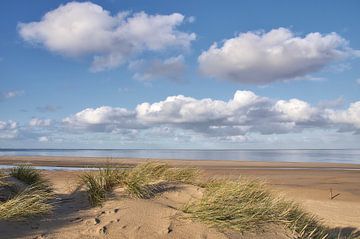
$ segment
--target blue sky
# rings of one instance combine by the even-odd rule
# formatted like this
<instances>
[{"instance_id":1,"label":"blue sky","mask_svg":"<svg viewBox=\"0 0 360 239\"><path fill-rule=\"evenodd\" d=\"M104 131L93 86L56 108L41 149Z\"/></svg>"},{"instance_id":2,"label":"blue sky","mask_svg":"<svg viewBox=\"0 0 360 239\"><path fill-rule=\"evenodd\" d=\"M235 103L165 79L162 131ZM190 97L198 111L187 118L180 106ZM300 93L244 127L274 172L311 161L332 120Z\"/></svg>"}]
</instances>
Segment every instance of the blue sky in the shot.
<instances>
[{"instance_id":1,"label":"blue sky","mask_svg":"<svg viewBox=\"0 0 360 239\"><path fill-rule=\"evenodd\" d=\"M73 148L355 148L360 138L360 31L358 10L360 5L359 1L303 1L299 2L277 1L110 1L87 2L53 1L1 1L0 13L0 147Z\"/></svg>"}]
</instances>

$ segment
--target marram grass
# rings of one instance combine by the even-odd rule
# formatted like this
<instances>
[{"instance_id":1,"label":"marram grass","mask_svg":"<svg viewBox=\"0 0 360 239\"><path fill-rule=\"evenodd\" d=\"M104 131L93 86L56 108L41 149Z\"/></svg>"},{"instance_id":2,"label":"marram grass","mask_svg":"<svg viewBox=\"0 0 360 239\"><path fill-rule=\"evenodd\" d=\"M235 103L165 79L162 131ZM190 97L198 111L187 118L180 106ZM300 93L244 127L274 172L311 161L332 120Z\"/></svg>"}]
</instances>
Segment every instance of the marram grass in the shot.
<instances>
[{"instance_id":1,"label":"marram grass","mask_svg":"<svg viewBox=\"0 0 360 239\"><path fill-rule=\"evenodd\" d=\"M49 185L45 179L43 179L41 175L37 170L30 166L25 165L21 165L11 169L9 175L18 179L28 185L26 187L18 192L18 189L14 191L14 195L12 195L4 201L0 203L0 220L5 220L21 218L45 213L50 212L53 207L49 202L53 197L53 193ZM0 179L0 184L3 186L11 186L11 184L4 182Z\"/></svg>"},{"instance_id":2,"label":"marram grass","mask_svg":"<svg viewBox=\"0 0 360 239\"><path fill-rule=\"evenodd\" d=\"M236 181L226 180L218 180L210 181L207 185L203 197L199 200L191 203L185 206L184 212L189 213L191 218L198 220L219 228L236 230L241 232L248 231L256 231L270 224L281 224L296 234L298 238L327 238L326 229L316 217L304 211L295 203L273 195L262 181L245 178L240 178Z\"/></svg>"},{"instance_id":3,"label":"marram grass","mask_svg":"<svg viewBox=\"0 0 360 239\"><path fill-rule=\"evenodd\" d=\"M90 173L85 173L80 176L81 180L81 183L85 185L87 192L89 201L92 206L100 206L104 202L106 198L107 190L110 190L110 186L106 184L106 178L105 180L106 175L101 175L100 173L88 172Z\"/></svg>"},{"instance_id":4,"label":"marram grass","mask_svg":"<svg viewBox=\"0 0 360 239\"><path fill-rule=\"evenodd\" d=\"M117 169L109 165L103 168L99 168L98 172L88 172L80 176L81 180L81 184L85 185L88 195L89 201L92 206L101 206L105 200L108 194L112 191L114 187L123 187L129 196L135 198L150 198L161 188L160 182L178 182L189 183L196 180L199 171L191 168L173 169L166 164L155 162L148 162L146 163L140 164L133 168L128 170Z\"/></svg>"},{"instance_id":5,"label":"marram grass","mask_svg":"<svg viewBox=\"0 0 360 239\"><path fill-rule=\"evenodd\" d=\"M4 202L0 202L0 220L18 219L50 212L53 207L48 201L53 197L52 193L44 189L40 186L36 184L31 185L26 188L13 197Z\"/></svg>"},{"instance_id":6,"label":"marram grass","mask_svg":"<svg viewBox=\"0 0 360 239\"><path fill-rule=\"evenodd\" d=\"M10 176L14 177L20 180L29 185L33 184L38 183L43 180L40 174L36 169L29 165L18 165L10 170Z\"/></svg>"},{"instance_id":7,"label":"marram grass","mask_svg":"<svg viewBox=\"0 0 360 239\"><path fill-rule=\"evenodd\" d=\"M37 188L40 188L47 191L52 191L51 187L49 183L46 179L44 179L40 173L40 172L30 165L28 165L23 164L15 167L10 170L10 174L9 175L16 178L26 184L31 186L35 184Z\"/></svg>"}]
</instances>

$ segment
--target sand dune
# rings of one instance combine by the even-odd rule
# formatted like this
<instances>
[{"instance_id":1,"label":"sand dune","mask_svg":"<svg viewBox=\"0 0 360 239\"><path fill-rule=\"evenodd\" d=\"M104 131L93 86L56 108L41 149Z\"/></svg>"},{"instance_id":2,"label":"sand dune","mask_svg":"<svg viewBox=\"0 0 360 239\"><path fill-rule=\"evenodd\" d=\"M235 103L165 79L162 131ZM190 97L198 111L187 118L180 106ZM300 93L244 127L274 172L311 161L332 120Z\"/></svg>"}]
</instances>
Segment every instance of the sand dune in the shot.
<instances>
[{"instance_id":1,"label":"sand dune","mask_svg":"<svg viewBox=\"0 0 360 239\"><path fill-rule=\"evenodd\" d=\"M182 184L170 185L161 193L150 199L131 199L124 196L122 190L115 190L113 197L101 207L91 208L84 190L75 190L77 183L79 172L59 171L43 171L42 173L50 180L58 197L56 207L52 214L19 221L0 222L0 238L51 238L55 239L66 238L203 238L255 238L289 238L289 233L282 228L270 225L268 229L260 233L247 233L243 234L232 231L220 231L205 224L188 219L181 209L185 204L202 196L203 189L196 186ZM235 178L241 175L266 179L271 188L302 204L309 211L320 217L330 227L356 233L360 225L360 171L345 171L339 170L331 171L321 170L321 167L346 167L341 165L324 164L320 165L298 164L291 163L291 167L320 167L313 170L279 170L274 168L280 166L272 163L228 162L192 162L174 161L173 164L180 165L195 165L203 169L206 176ZM333 200L329 199L329 191L330 187L338 195ZM256 167L271 167L267 169L256 170ZM252 167L251 169L243 169L244 165ZM284 162L282 166L289 166ZM77 164L79 159L75 159Z\"/></svg>"}]
</instances>

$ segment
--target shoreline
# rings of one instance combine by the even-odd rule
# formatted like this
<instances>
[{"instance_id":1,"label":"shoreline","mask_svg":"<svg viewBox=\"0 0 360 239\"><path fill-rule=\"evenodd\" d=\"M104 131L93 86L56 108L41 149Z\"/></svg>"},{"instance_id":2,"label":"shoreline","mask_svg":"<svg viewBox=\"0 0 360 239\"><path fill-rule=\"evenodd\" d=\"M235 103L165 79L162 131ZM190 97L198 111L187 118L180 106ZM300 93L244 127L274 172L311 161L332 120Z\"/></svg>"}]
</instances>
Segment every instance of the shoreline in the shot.
<instances>
[{"instance_id":1,"label":"shoreline","mask_svg":"<svg viewBox=\"0 0 360 239\"><path fill-rule=\"evenodd\" d=\"M125 167L132 167L140 163L148 161L160 161L175 166L211 167L220 167L224 168L228 167L232 168L255 169L289 169L307 169L311 170L320 169L330 170L337 169L341 170L350 169L360 170L360 164L346 163L318 162L297 162L263 161L233 160L209 160L187 159L171 159L149 158L104 157L64 156L0 156L0 165L14 165L24 163L29 163L35 166L46 166L69 167L90 167L92 166L97 167L108 163Z\"/></svg>"}]
</instances>

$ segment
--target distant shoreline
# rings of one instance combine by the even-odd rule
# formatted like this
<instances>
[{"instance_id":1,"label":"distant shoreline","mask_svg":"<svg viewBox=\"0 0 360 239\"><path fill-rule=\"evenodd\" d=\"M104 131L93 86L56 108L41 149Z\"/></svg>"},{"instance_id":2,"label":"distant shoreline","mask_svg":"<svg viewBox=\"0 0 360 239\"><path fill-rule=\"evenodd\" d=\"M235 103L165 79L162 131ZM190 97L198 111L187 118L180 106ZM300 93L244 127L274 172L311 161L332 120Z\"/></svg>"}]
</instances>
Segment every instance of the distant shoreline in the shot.
<instances>
[{"instance_id":1,"label":"distant shoreline","mask_svg":"<svg viewBox=\"0 0 360 239\"><path fill-rule=\"evenodd\" d=\"M360 164L360 149L278 149L243 149L239 150L231 149L213 149L209 150L189 149L0 149L0 157L77 157L92 158L143 159L180 160L207 160L211 161L222 160L236 161L273 162L307 162L351 164Z\"/></svg>"},{"instance_id":2,"label":"distant shoreline","mask_svg":"<svg viewBox=\"0 0 360 239\"><path fill-rule=\"evenodd\" d=\"M339 163L317 162L278 162L260 161L238 160L202 160L180 159L140 158L118 157L87 157L65 156L0 156L0 165L12 165L24 163L29 163L35 166L46 166L69 167L97 167L109 163L120 166L128 167L132 167L139 163L151 160L156 161L162 161L174 166L189 166L211 168L216 167L233 169L240 168L245 170L254 169L277 169L282 170L287 168L300 170L303 169L313 170L318 169L333 170L337 169L341 170L348 169L360 169L360 164L352 163Z\"/></svg>"}]
</instances>

